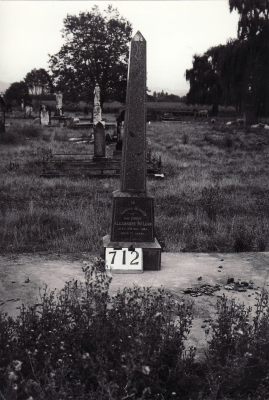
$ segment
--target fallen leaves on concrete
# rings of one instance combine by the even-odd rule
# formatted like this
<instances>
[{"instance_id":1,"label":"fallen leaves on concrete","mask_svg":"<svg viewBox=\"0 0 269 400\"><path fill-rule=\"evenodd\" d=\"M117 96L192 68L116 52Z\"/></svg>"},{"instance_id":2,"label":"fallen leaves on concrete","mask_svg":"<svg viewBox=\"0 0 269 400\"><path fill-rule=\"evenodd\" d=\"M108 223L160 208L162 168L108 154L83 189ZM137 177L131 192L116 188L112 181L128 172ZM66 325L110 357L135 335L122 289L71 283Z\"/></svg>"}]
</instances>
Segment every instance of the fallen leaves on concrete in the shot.
<instances>
[{"instance_id":1,"label":"fallen leaves on concrete","mask_svg":"<svg viewBox=\"0 0 269 400\"><path fill-rule=\"evenodd\" d=\"M259 287L254 287L254 283L250 280L249 282L245 281L241 281L241 279L238 279L238 281L235 281L234 278L228 278L227 280L227 284L223 286L224 285L216 284L215 285L207 284L197 285L193 287L188 287L181 292L184 294L189 294L193 297L197 297L199 296L206 295L213 296L215 292L221 290L221 288L229 291L246 292L248 289L253 290L258 290ZM199 276L198 280L202 280L200 278Z\"/></svg>"},{"instance_id":2,"label":"fallen leaves on concrete","mask_svg":"<svg viewBox=\"0 0 269 400\"><path fill-rule=\"evenodd\" d=\"M221 286L221 285L218 284L214 285L207 284L203 284L195 287L191 287L184 289L182 293L189 294L193 297L195 297L202 296L203 294L212 296L216 290L217 291L220 290Z\"/></svg>"}]
</instances>

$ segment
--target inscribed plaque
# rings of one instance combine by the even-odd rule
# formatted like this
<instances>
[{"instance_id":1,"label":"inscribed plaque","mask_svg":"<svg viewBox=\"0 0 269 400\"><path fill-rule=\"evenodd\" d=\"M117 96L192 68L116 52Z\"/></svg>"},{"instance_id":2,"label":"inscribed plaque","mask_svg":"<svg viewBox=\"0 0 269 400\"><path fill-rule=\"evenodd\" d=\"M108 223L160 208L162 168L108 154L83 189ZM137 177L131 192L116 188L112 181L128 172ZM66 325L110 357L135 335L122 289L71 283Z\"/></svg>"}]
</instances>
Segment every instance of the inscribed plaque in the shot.
<instances>
[{"instance_id":1,"label":"inscribed plaque","mask_svg":"<svg viewBox=\"0 0 269 400\"><path fill-rule=\"evenodd\" d=\"M154 226L153 203L153 198L138 198L120 197L118 198L114 198L114 202L112 222L112 226L111 241L124 241L147 242L154 241Z\"/></svg>"}]
</instances>

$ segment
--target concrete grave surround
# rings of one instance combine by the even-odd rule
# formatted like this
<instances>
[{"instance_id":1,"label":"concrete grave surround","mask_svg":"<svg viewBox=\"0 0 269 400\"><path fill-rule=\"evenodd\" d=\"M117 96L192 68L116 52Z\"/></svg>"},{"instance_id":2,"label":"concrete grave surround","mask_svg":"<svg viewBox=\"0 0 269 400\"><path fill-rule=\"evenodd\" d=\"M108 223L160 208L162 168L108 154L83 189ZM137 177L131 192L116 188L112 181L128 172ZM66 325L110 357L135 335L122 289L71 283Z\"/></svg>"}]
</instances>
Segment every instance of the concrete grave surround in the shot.
<instances>
[{"instance_id":1,"label":"concrete grave surround","mask_svg":"<svg viewBox=\"0 0 269 400\"><path fill-rule=\"evenodd\" d=\"M161 248L154 235L154 200L152 196L147 193L146 188L146 40L138 30L131 42L127 84L126 105L123 144L122 166L121 173L121 190L113 192L113 208L111 232L111 236L107 235L103 239L104 250L108 248L118 249L123 248L142 248L144 270L159 270L161 265ZM129 270L115 272L136 273L139 271Z\"/></svg>"}]
</instances>

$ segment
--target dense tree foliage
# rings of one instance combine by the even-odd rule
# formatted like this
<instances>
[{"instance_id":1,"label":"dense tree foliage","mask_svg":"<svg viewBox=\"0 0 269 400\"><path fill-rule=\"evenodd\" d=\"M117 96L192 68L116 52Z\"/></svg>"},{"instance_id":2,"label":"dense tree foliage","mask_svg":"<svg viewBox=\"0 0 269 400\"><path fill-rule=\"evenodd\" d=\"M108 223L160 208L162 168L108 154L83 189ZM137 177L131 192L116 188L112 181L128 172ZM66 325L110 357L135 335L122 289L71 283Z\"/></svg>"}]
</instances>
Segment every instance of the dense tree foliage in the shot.
<instances>
[{"instance_id":1,"label":"dense tree foliage","mask_svg":"<svg viewBox=\"0 0 269 400\"><path fill-rule=\"evenodd\" d=\"M20 81L22 82L15 82L10 85L5 94L5 99L6 103L15 103L19 105L20 105L23 98L25 104L27 101L31 101L31 98L28 92L28 87L24 81Z\"/></svg>"},{"instance_id":2,"label":"dense tree foliage","mask_svg":"<svg viewBox=\"0 0 269 400\"><path fill-rule=\"evenodd\" d=\"M232 79L236 78L236 71L243 67L241 74L241 80L237 84L241 85L241 91L242 105L246 118L248 122L256 122L259 117L269 114L269 0L229 0L230 11L235 10L239 12L240 17L238 25L238 43L233 48L232 64L230 64L230 75Z\"/></svg>"},{"instance_id":3,"label":"dense tree foliage","mask_svg":"<svg viewBox=\"0 0 269 400\"><path fill-rule=\"evenodd\" d=\"M79 16L69 15L64 19L64 28L62 32L65 39L65 43L57 54L50 56L50 66L53 76L53 82L57 89L62 91L67 99L75 101L80 99L93 100L94 86L98 83L101 90L101 103L108 99L112 99L120 101L125 101L127 79L129 48L128 43L131 39L132 29L131 24L125 19L119 15L118 11L110 6L105 10L104 15L101 14L98 7L94 6L90 12L81 12Z\"/></svg>"},{"instance_id":4,"label":"dense tree foliage","mask_svg":"<svg viewBox=\"0 0 269 400\"><path fill-rule=\"evenodd\" d=\"M25 82L28 87L31 91L33 95L35 95L39 94L40 87L42 91L43 92L47 93L51 92L52 88L52 81L50 76L46 70L42 68L37 70L35 69L28 73L24 79Z\"/></svg>"},{"instance_id":5,"label":"dense tree foliage","mask_svg":"<svg viewBox=\"0 0 269 400\"><path fill-rule=\"evenodd\" d=\"M238 38L243 39L248 39L253 38L257 35L264 32L268 29L269 5L269 0L229 0L230 11L237 10L240 15L238 26Z\"/></svg>"},{"instance_id":6,"label":"dense tree foliage","mask_svg":"<svg viewBox=\"0 0 269 400\"><path fill-rule=\"evenodd\" d=\"M220 84L219 63L218 64L219 55L222 49L222 45L217 47L211 48L202 56L194 55L193 60L193 68L189 70L186 70L186 80L190 82L190 90L187 96L187 104L213 104L212 115L217 115L218 111L218 106L221 100L222 89Z\"/></svg>"},{"instance_id":7,"label":"dense tree foliage","mask_svg":"<svg viewBox=\"0 0 269 400\"><path fill-rule=\"evenodd\" d=\"M212 113L214 116L217 112L218 104L233 105L236 107L238 114L244 113L247 122L251 123L257 122L258 118L269 114L269 23L268 18L269 0L229 0L230 10L237 10L240 15L238 26L238 38L229 40L226 45L222 45L211 48L201 56L196 54L193 58L193 68L186 70L186 80L190 82L190 88L187 98L187 102L191 104L213 104Z\"/></svg>"}]
</instances>

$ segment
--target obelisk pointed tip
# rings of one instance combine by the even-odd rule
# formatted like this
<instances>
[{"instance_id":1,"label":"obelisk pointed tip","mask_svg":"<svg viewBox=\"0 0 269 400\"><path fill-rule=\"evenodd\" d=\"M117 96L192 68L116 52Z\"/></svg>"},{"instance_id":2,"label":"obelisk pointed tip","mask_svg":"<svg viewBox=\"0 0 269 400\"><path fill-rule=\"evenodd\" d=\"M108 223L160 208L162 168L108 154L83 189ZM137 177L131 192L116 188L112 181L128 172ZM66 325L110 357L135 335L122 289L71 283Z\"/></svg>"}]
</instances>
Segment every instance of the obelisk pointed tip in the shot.
<instances>
[{"instance_id":1,"label":"obelisk pointed tip","mask_svg":"<svg viewBox=\"0 0 269 400\"><path fill-rule=\"evenodd\" d=\"M142 32L138 31L137 32L134 37L133 40L134 41L145 41L145 39L141 33Z\"/></svg>"}]
</instances>

